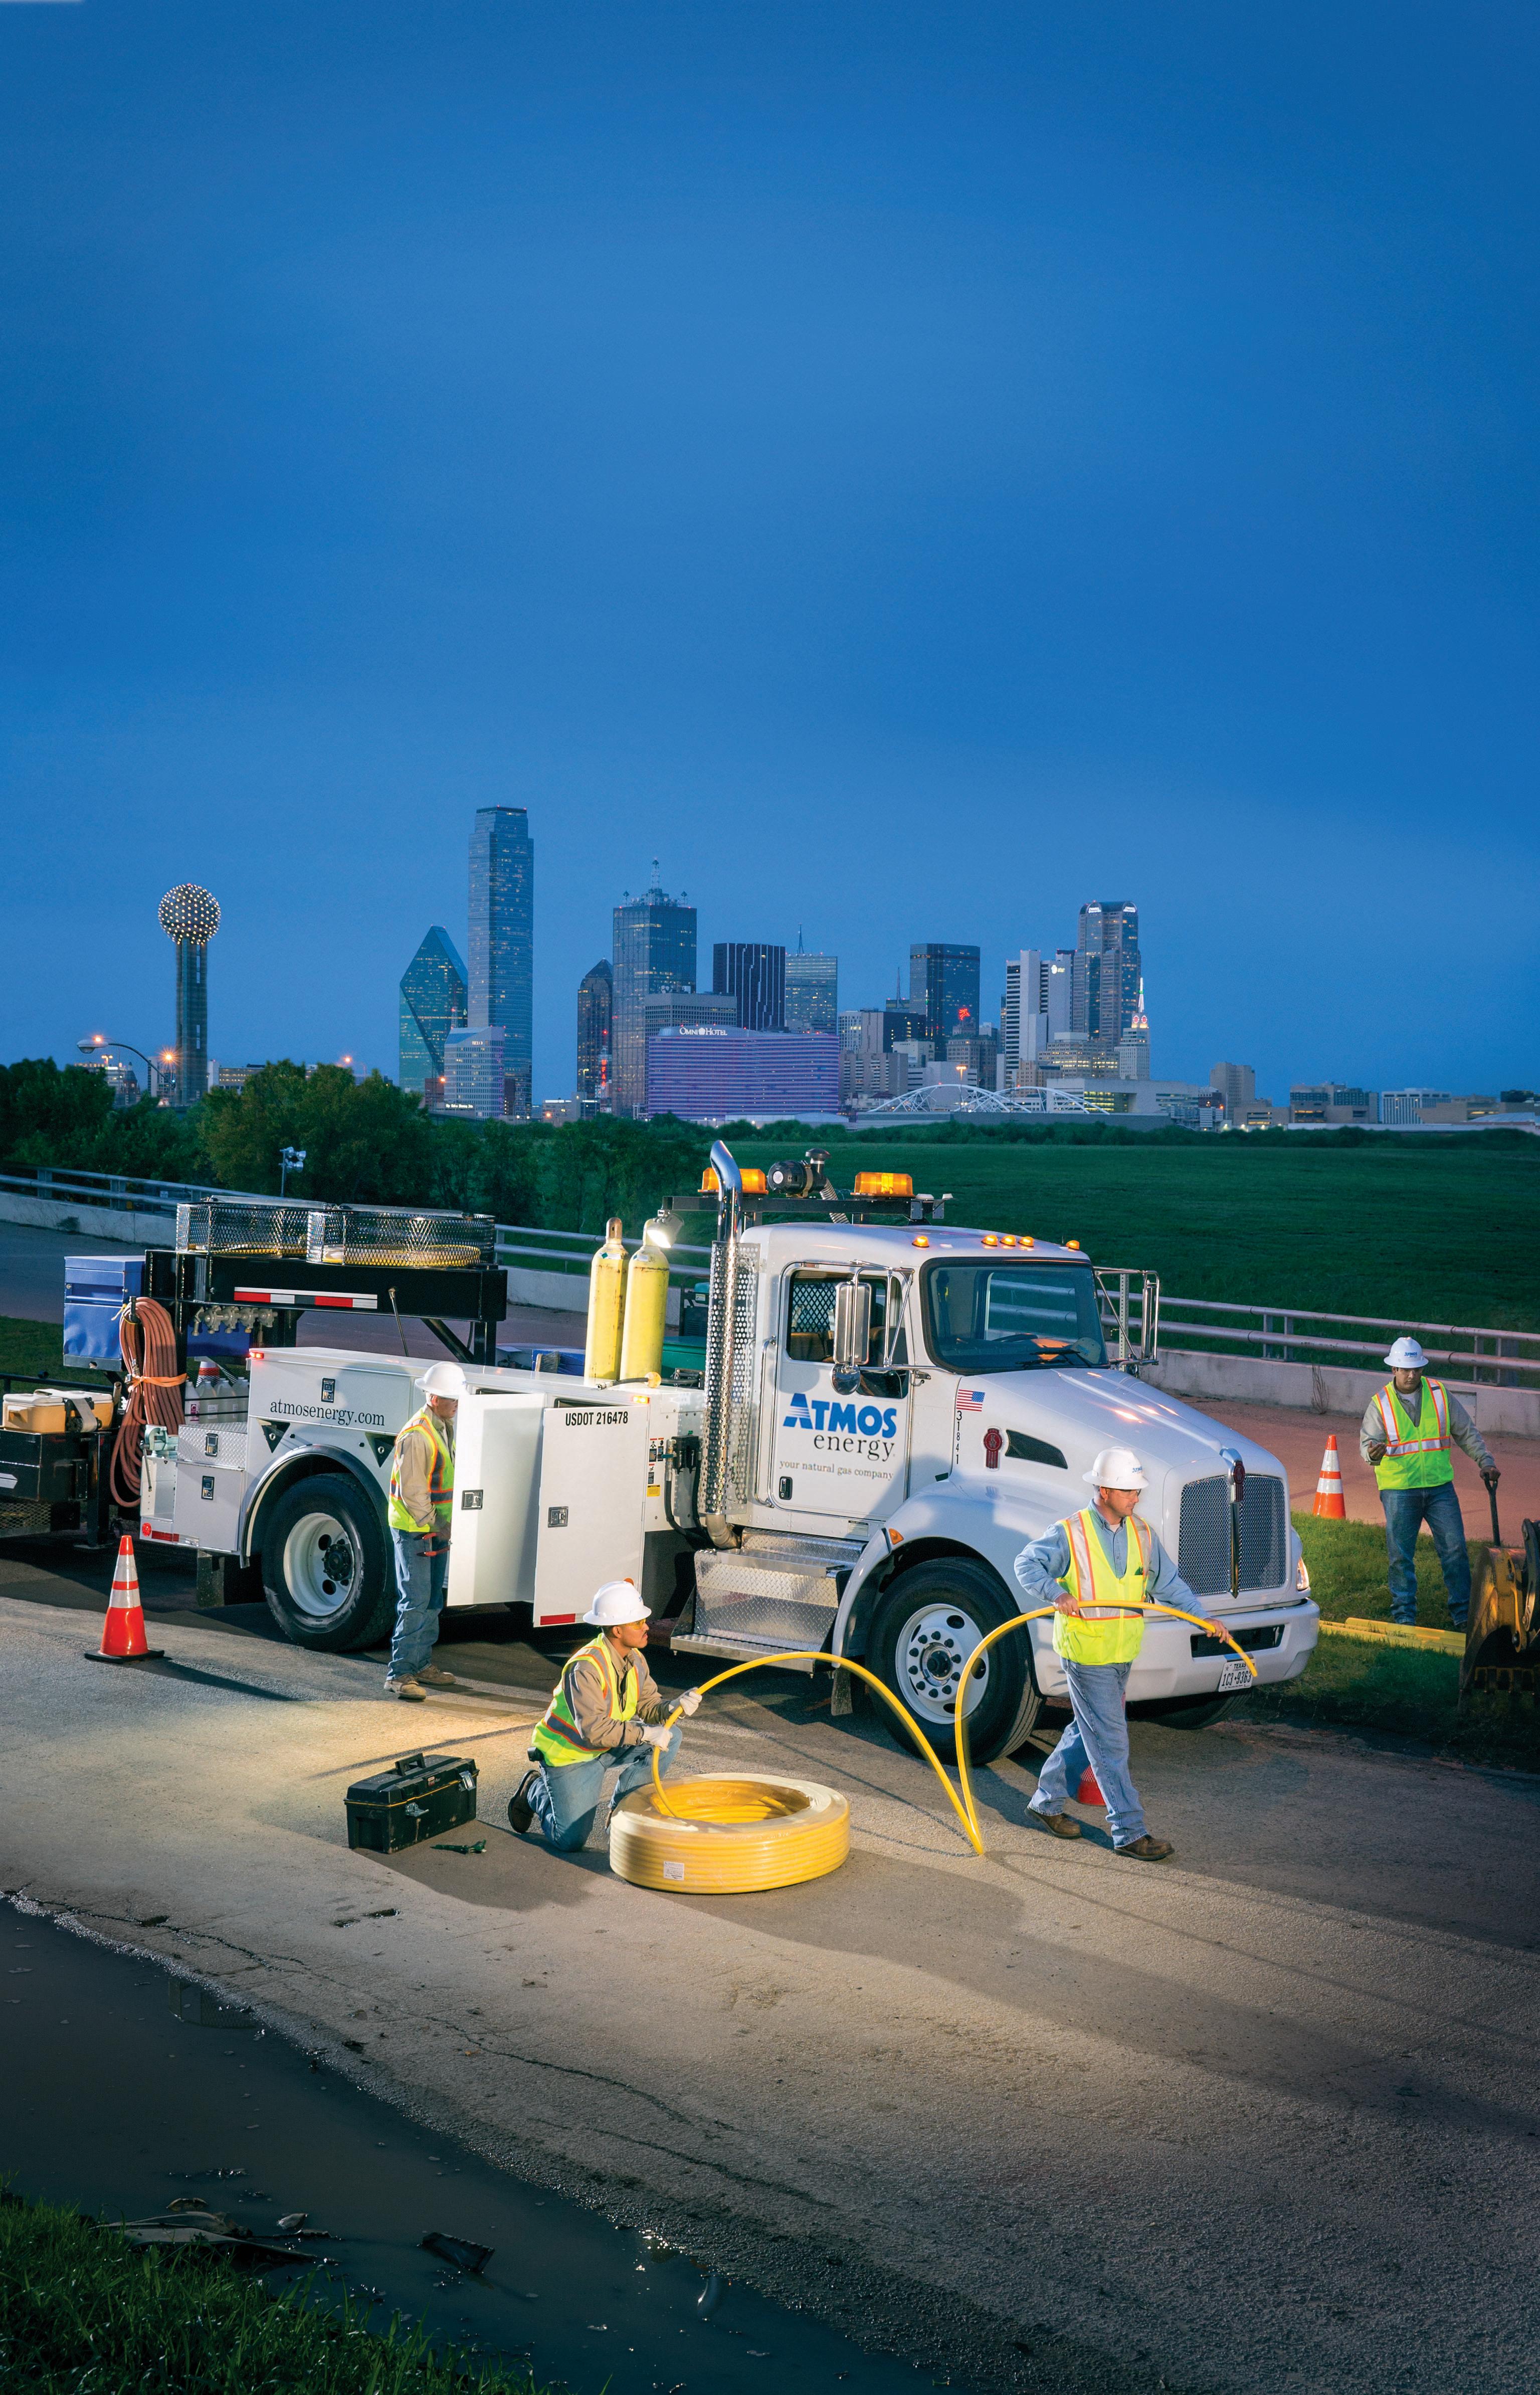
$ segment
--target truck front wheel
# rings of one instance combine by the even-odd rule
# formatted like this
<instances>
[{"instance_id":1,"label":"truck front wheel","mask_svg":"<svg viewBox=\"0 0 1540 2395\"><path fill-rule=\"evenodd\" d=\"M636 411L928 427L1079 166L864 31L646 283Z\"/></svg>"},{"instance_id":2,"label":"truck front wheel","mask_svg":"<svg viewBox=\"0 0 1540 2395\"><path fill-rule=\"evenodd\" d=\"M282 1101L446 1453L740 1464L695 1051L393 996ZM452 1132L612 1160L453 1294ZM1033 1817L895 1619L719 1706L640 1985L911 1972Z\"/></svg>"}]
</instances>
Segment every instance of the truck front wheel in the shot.
<instances>
[{"instance_id":1,"label":"truck front wheel","mask_svg":"<svg viewBox=\"0 0 1540 2395\"><path fill-rule=\"evenodd\" d=\"M394 1590L388 1544L375 1505L358 1485L343 1474L316 1474L299 1480L275 1500L261 1536L263 1596L276 1622L289 1640L309 1648L336 1651L366 1647L385 1636L394 1616Z\"/></svg>"},{"instance_id":2,"label":"truck front wheel","mask_svg":"<svg viewBox=\"0 0 1540 2395\"><path fill-rule=\"evenodd\" d=\"M965 1685L969 1760L982 1765L1014 1752L1031 1729L1043 1702L1033 1679L1027 1634L1020 1631L991 1647L979 1673L967 1661L981 1638L1020 1610L984 1567L963 1558L943 1557L915 1566L901 1574L878 1607L865 1661L912 1715L943 1762L955 1762L955 1706ZM897 1743L910 1744L902 1727L879 1700L878 1709Z\"/></svg>"}]
</instances>

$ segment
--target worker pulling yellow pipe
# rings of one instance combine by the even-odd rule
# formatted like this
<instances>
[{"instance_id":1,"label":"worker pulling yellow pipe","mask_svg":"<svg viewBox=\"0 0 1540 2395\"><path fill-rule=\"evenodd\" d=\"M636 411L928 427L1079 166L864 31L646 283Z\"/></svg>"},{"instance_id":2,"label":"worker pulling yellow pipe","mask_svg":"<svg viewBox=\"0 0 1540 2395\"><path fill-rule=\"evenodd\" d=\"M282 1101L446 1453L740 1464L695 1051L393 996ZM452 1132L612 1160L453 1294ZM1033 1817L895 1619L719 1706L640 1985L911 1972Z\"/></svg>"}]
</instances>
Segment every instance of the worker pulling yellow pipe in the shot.
<instances>
[{"instance_id":1,"label":"worker pulling yellow pipe","mask_svg":"<svg viewBox=\"0 0 1540 2395\"><path fill-rule=\"evenodd\" d=\"M934 1749L908 1711L870 1669L851 1659L822 1651L796 1650L743 1661L700 1685L700 1697L751 1670L800 1662L824 1664L854 1674L874 1687L902 1722L929 1762L976 1855L983 1857L985 1850L967 1764L965 1711L960 1691L955 1720L960 1800ZM1244 1661L1254 1682L1257 1676L1256 1665L1223 1625L1178 1608L1152 1601L1142 1606L1117 1608L1121 1613L1158 1615L1181 1620L1224 1641ZM1056 1608L1045 1607L1017 1615L986 1634L969 1656L964 1684L974 1675L988 1647L1033 1620L1052 1617ZM660 1770L660 1750L652 1749L652 1806L666 1818L679 1819L664 1792ZM665 1727L671 1727L681 1717L682 1705L670 1712ZM695 1820L705 1819L699 1810L692 1807Z\"/></svg>"}]
</instances>

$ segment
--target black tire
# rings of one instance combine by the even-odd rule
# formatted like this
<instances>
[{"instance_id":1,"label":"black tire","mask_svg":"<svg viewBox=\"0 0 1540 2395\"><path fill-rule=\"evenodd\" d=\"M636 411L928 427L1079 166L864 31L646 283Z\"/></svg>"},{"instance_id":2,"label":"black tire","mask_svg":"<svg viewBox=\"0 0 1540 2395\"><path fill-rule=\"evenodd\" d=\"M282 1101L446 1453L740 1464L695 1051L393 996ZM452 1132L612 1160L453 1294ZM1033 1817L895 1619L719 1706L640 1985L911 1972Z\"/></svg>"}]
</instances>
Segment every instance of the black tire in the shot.
<instances>
[{"instance_id":1,"label":"black tire","mask_svg":"<svg viewBox=\"0 0 1540 2395\"><path fill-rule=\"evenodd\" d=\"M920 1727L942 1761L955 1762L954 1708L963 1661L978 1639L1021 1609L985 1566L965 1558L940 1557L902 1571L879 1603L864 1661ZM984 1685L967 1710L969 1760L981 1766L1011 1753L1026 1740L1042 1704L1031 1669L1029 1634L1023 1630L992 1647L984 1661ZM914 1751L913 1743L888 1707L875 1698L873 1704L896 1743Z\"/></svg>"},{"instance_id":2,"label":"black tire","mask_svg":"<svg viewBox=\"0 0 1540 2395\"><path fill-rule=\"evenodd\" d=\"M1222 1719L1230 1711L1235 1700L1232 1695L1214 1698L1204 1697L1156 1700L1129 1707L1131 1717L1155 1723L1162 1727L1191 1731L1208 1727Z\"/></svg>"},{"instance_id":3,"label":"black tire","mask_svg":"<svg viewBox=\"0 0 1540 2395\"><path fill-rule=\"evenodd\" d=\"M369 1647L384 1637L394 1619L395 1593L388 1539L377 1507L364 1490L347 1475L327 1473L304 1476L274 1500L262 1529L261 1547L263 1595L276 1623L291 1642L316 1650L343 1651ZM340 1552L340 1567L331 1572L325 1568Z\"/></svg>"}]
</instances>

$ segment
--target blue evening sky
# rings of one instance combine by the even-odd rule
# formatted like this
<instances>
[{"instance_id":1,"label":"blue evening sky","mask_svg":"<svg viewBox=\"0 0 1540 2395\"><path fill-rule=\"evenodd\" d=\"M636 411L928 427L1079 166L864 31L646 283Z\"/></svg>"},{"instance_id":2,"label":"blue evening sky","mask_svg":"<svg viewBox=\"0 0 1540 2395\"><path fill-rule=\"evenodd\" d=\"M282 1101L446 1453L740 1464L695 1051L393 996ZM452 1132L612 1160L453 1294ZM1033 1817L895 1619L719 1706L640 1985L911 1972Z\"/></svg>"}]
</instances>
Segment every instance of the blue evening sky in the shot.
<instances>
[{"instance_id":1,"label":"blue evening sky","mask_svg":"<svg viewBox=\"0 0 1540 2395\"><path fill-rule=\"evenodd\" d=\"M5 796L0 1053L69 1056L85 1030L157 1041L170 1032L173 963L154 906L174 880L206 881L226 910L211 956L211 1051L223 1060L352 1052L394 1072L396 979L430 921L464 939L467 835L476 804L526 803L536 844L536 1096L572 1090L575 983L609 946L611 905L651 872L699 901L703 950L717 936L797 940L839 952L842 1004L878 1003L913 939L979 941L993 1016L1008 950L1071 943L1084 898L1139 902L1156 1069L1204 1078L1218 1057L1256 1063L1265 1091L1315 1076L1480 1090L1536 1081L1537 18L1520 5L1014 5L802 0L308 0L0 6L0 744Z\"/></svg>"}]
</instances>

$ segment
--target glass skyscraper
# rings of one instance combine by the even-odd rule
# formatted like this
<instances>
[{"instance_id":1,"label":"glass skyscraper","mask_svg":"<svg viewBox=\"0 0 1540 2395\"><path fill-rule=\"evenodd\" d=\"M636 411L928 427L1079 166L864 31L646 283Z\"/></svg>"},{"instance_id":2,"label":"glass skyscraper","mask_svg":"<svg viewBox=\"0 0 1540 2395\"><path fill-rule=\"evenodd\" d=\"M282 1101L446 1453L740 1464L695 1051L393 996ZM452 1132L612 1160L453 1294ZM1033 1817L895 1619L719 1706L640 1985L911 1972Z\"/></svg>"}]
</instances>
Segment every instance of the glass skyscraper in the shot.
<instances>
[{"instance_id":1,"label":"glass skyscraper","mask_svg":"<svg viewBox=\"0 0 1540 2395\"><path fill-rule=\"evenodd\" d=\"M915 1014L923 1008L926 1020L923 1037L941 1043L954 1038L978 1038L980 1007L981 949L975 946L930 943L912 945L910 955L909 1011Z\"/></svg>"},{"instance_id":2,"label":"glass skyscraper","mask_svg":"<svg viewBox=\"0 0 1540 2395\"><path fill-rule=\"evenodd\" d=\"M799 949L785 956L785 1028L801 1033L836 1034L838 1020L837 993L837 957L828 953L805 952Z\"/></svg>"},{"instance_id":3,"label":"glass skyscraper","mask_svg":"<svg viewBox=\"0 0 1540 2395\"><path fill-rule=\"evenodd\" d=\"M471 1029L502 1028L510 1113L530 1113L533 1060L533 853L525 808L496 806L478 810L470 840L469 872L467 1025Z\"/></svg>"},{"instance_id":4,"label":"glass skyscraper","mask_svg":"<svg viewBox=\"0 0 1540 2395\"><path fill-rule=\"evenodd\" d=\"M445 928L435 924L426 934L400 983L399 1086L419 1092L429 1107L441 1104L445 1041L450 1032L467 1024L467 990L466 969Z\"/></svg>"},{"instance_id":5,"label":"glass skyscraper","mask_svg":"<svg viewBox=\"0 0 1540 2395\"><path fill-rule=\"evenodd\" d=\"M584 977L579 986L577 1009L577 1059L576 1095L606 1107L611 1097L613 985L610 960L600 959Z\"/></svg>"},{"instance_id":6,"label":"glass skyscraper","mask_svg":"<svg viewBox=\"0 0 1540 2395\"><path fill-rule=\"evenodd\" d=\"M1078 1036L1115 1044L1129 1032L1145 1028L1138 906L1127 901L1090 902L1081 907L1074 965L1072 1029Z\"/></svg>"},{"instance_id":7,"label":"glass skyscraper","mask_svg":"<svg viewBox=\"0 0 1540 2395\"><path fill-rule=\"evenodd\" d=\"M696 989L697 912L681 895L678 903L660 890L654 859L652 886L636 901L625 895L613 911L612 1112L628 1117L642 1114L646 1097L647 1042L642 1003L647 998Z\"/></svg>"},{"instance_id":8,"label":"glass skyscraper","mask_svg":"<svg viewBox=\"0 0 1540 2395\"><path fill-rule=\"evenodd\" d=\"M783 946L752 942L716 942L713 953L713 992L734 997L738 1004L739 1026L758 1031L778 1031L784 1028L786 965L786 952Z\"/></svg>"}]
</instances>

